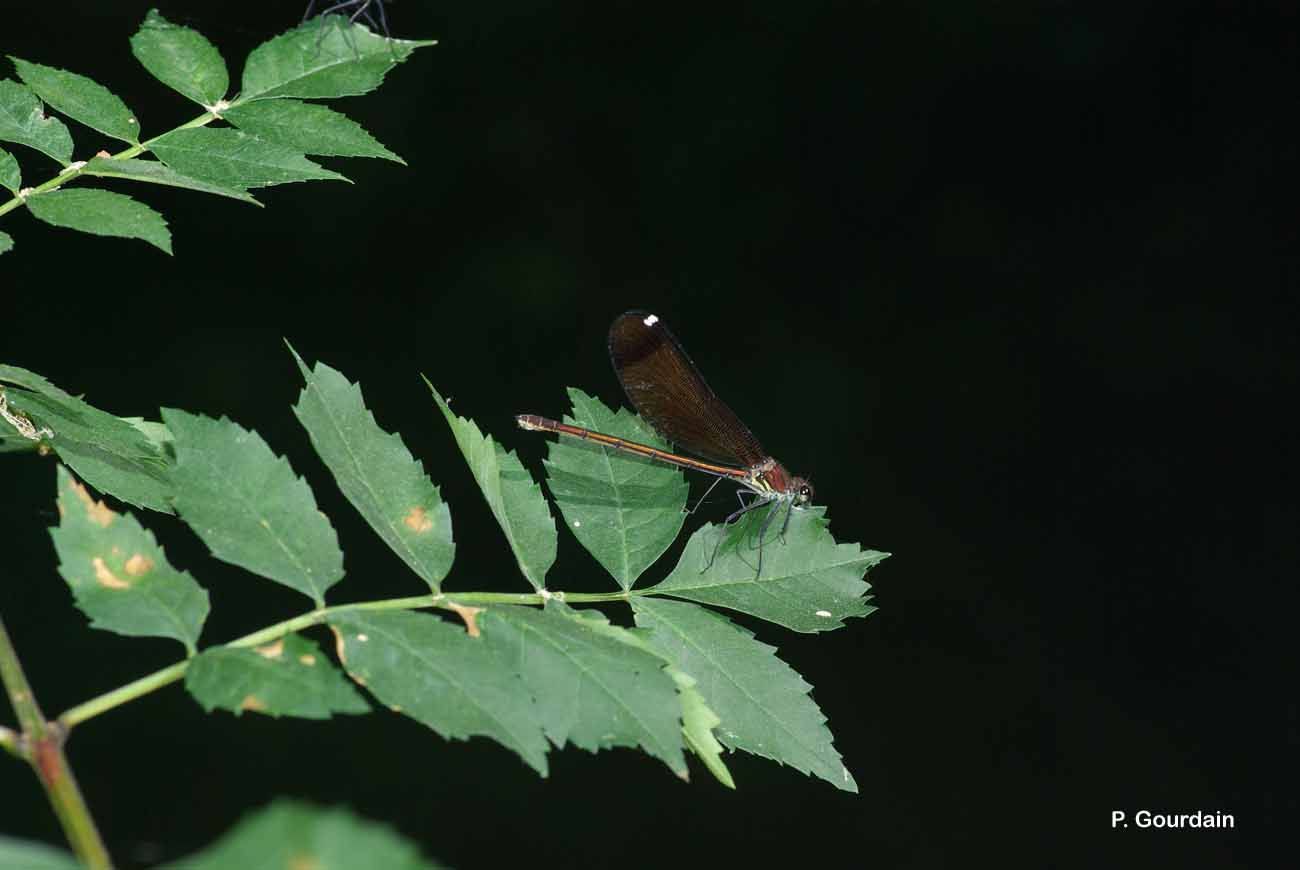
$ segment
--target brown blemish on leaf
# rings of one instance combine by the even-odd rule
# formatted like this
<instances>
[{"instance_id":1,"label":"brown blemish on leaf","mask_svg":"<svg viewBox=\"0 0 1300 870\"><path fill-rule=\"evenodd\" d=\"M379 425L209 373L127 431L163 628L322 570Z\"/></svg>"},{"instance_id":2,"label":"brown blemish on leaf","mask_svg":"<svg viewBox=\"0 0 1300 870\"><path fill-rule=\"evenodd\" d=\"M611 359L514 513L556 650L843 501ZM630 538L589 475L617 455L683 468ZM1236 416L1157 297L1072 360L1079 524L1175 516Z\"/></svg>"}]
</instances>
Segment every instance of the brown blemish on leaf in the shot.
<instances>
[{"instance_id":1,"label":"brown blemish on leaf","mask_svg":"<svg viewBox=\"0 0 1300 870\"><path fill-rule=\"evenodd\" d=\"M334 634L336 646L336 654L340 662L346 669L347 663L345 652L345 642L342 634L335 626L329 625L330 631Z\"/></svg>"},{"instance_id":2,"label":"brown blemish on leaf","mask_svg":"<svg viewBox=\"0 0 1300 870\"><path fill-rule=\"evenodd\" d=\"M403 519L403 523L413 532L420 534L427 532L432 529L433 524L426 510L420 506L413 506Z\"/></svg>"},{"instance_id":3,"label":"brown blemish on leaf","mask_svg":"<svg viewBox=\"0 0 1300 870\"><path fill-rule=\"evenodd\" d=\"M103 559L99 557L93 557L92 564L94 569L96 581L102 586L109 589L126 589L130 588L130 584L114 575L105 563Z\"/></svg>"},{"instance_id":4,"label":"brown blemish on leaf","mask_svg":"<svg viewBox=\"0 0 1300 870\"><path fill-rule=\"evenodd\" d=\"M138 577L153 570L155 564L153 560L139 553L130 557L126 562L124 566L127 574L134 577Z\"/></svg>"},{"instance_id":5,"label":"brown blemish on leaf","mask_svg":"<svg viewBox=\"0 0 1300 870\"><path fill-rule=\"evenodd\" d=\"M299 663L305 666L311 667L316 664L316 656L309 654L303 654L298 657Z\"/></svg>"},{"instance_id":6,"label":"brown blemish on leaf","mask_svg":"<svg viewBox=\"0 0 1300 870\"><path fill-rule=\"evenodd\" d=\"M239 709L246 711L252 711L259 712L267 710L266 704L253 695L248 695L240 702Z\"/></svg>"},{"instance_id":7,"label":"brown blemish on leaf","mask_svg":"<svg viewBox=\"0 0 1300 870\"><path fill-rule=\"evenodd\" d=\"M108 508L104 503L95 501L84 487L75 481L71 481L70 484L74 491L85 507L88 519L92 522L102 527L108 527L116 517L115 513Z\"/></svg>"},{"instance_id":8,"label":"brown blemish on leaf","mask_svg":"<svg viewBox=\"0 0 1300 870\"><path fill-rule=\"evenodd\" d=\"M96 153L95 157L107 158L111 158L113 156L108 152L102 149ZM134 119L131 121L134 122Z\"/></svg>"},{"instance_id":9,"label":"brown blemish on leaf","mask_svg":"<svg viewBox=\"0 0 1300 870\"><path fill-rule=\"evenodd\" d=\"M283 653L284 644L283 639L281 639L260 647L255 647L254 650L257 654L267 659L277 659L281 657Z\"/></svg>"},{"instance_id":10,"label":"brown blemish on leaf","mask_svg":"<svg viewBox=\"0 0 1300 870\"><path fill-rule=\"evenodd\" d=\"M459 605L452 602L448 602L447 607L458 614L465 623L467 634L471 637L476 637L480 636L480 631L477 624L477 614L483 612L485 608Z\"/></svg>"}]
</instances>

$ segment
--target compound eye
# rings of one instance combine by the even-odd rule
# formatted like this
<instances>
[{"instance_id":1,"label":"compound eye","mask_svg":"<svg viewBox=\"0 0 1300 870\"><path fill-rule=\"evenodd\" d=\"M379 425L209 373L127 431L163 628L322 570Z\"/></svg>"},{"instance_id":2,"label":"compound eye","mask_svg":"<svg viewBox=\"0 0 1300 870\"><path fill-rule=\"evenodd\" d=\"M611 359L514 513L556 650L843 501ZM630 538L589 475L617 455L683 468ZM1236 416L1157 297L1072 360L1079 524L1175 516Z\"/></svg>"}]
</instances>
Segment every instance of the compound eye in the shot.
<instances>
[{"instance_id":1,"label":"compound eye","mask_svg":"<svg viewBox=\"0 0 1300 870\"><path fill-rule=\"evenodd\" d=\"M812 487L804 483L799 490L799 499L801 503L805 504L811 501L813 494Z\"/></svg>"}]
</instances>

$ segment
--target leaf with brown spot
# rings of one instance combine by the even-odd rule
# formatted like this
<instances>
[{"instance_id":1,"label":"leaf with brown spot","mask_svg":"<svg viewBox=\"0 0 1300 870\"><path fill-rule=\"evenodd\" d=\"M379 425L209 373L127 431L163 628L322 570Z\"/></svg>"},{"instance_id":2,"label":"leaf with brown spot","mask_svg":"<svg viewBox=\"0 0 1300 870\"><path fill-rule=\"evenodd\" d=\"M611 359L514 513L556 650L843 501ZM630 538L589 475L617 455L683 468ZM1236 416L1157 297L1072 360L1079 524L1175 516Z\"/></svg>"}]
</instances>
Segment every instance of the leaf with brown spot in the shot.
<instances>
[{"instance_id":1,"label":"leaf with brown spot","mask_svg":"<svg viewBox=\"0 0 1300 870\"><path fill-rule=\"evenodd\" d=\"M96 556L92 558L92 564L96 581L105 588L110 589L130 589L130 584L117 578L107 566L101 557Z\"/></svg>"},{"instance_id":2,"label":"leaf with brown spot","mask_svg":"<svg viewBox=\"0 0 1300 870\"><path fill-rule=\"evenodd\" d=\"M59 560L59 571L70 586L78 607L90 617L92 626L125 635L171 637L181 642L188 652L193 652L209 608L207 594L188 573L173 568L152 534L130 514L116 514L100 502L96 502L61 464L57 470L60 523L50 530Z\"/></svg>"},{"instance_id":3,"label":"leaf with brown spot","mask_svg":"<svg viewBox=\"0 0 1300 870\"><path fill-rule=\"evenodd\" d=\"M428 514L427 510L421 506L416 506L412 507L403 520L404 525L412 531L418 534L422 534L430 531L433 527L433 523Z\"/></svg>"},{"instance_id":4,"label":"leaf with brown spot","mask_svg":"<svg viewBox=\"0 0 1300 870\"><path fill-rule=\"evenodd\" d=\"M327 662L314 642L294 633L264 646L253 648L218 647L205 650L192 661L186 675L186 689L206 710L225 709L238 715L246 709L273 716L292 716L322 720L336 714L368 713L370 707L340 670Z\"/></svg>"},{"instance_id":5,"label":"leaf with brown spot","mask_svg":"<svg viewBox=\"0 0 1300 870\"><path fill-rule=\"evenodd\" d=\"M471 606L459 605L453 602L447 602L445 606L457 614L464 621L466 628L466 633L471 637L478 637L480 634L477 622L477 614L483 612L484 608Z\"/></svg>"},{"instance_id":6,"label":"leaf with brown spot","mask_svg":"<svg viewBox=\"0 0 1300 870\"><path fill-rule=\"evenodd\" d=\"M109 526L116 515L104 502L97 501L91 496L86 488L73 480L72 487L74 492L82 503L89 521L103 527Z\"/></svg>"},{"instance_id":7,"label":"leaf with brown spot","mask_svg":"<svg viewBox=\"0 0 1300 870\"><path fill-rule=\"evenodd\" d=\"M278 658L284 654L284 641L281 639L266 645L254 648L254 652L266 658L271 659Z\"/></svg>"},{"instance_id":8,"label":"leaf with brown spot","mask_svg":"<svg viewBox=\"0 0 1300 870\"><path fill-rule=\"evenodd\" d=\"M343 374L319 362L311 369L294 353L306 384L293 411L308 433L314 448L330 470L343 494L387 545L436 593L453 562L455 548L450 513L439 492L398 435L383 431L366 405L359 385L350 383Z\"/></svg>"}]
</instances>

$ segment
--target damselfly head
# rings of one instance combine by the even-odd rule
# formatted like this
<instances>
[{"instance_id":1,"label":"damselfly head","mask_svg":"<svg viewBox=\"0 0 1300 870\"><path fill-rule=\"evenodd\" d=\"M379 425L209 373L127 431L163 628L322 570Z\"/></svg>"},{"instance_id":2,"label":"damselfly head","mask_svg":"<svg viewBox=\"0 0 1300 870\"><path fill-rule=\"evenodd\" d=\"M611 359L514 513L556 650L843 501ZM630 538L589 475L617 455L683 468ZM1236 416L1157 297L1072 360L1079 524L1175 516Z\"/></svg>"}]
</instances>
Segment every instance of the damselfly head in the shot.
<instances>
[{"instance_id":1,"label":"damselfly head","mask_svg":"<svg viewBox=\"0 0 1300 870\"><path fill-rule=\"evenodd\" d=\"M793 481L794 501L795 505L802 507L811 503L814 497L814 489L810 481L805 478L796 477Z\"/></svg>"}]
</instances>

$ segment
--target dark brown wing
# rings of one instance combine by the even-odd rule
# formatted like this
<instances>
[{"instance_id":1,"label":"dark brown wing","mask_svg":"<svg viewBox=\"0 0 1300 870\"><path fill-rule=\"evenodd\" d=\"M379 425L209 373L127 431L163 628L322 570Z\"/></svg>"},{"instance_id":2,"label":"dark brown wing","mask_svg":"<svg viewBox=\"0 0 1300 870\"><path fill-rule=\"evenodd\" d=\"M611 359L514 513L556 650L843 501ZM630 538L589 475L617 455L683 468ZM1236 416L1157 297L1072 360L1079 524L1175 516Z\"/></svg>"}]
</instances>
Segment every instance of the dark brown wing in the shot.
<instances>
[{"instance_id":1,"label":"dark brown wing","mask_svg":"<svg viewBox=\"0 0 1300 870\"><path fill-rule=\"evenodd\" d=\"M701 458L748 467L760 462L768 456L753 434L710 389L678 341L655 315L639 311L629 311L617 317L610 328L609 349L614 368L632 405L658 432L680 448Z\"/></svg>"}]
</instances>

